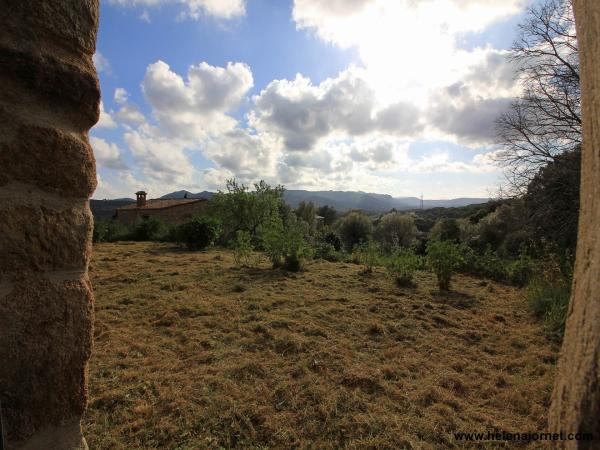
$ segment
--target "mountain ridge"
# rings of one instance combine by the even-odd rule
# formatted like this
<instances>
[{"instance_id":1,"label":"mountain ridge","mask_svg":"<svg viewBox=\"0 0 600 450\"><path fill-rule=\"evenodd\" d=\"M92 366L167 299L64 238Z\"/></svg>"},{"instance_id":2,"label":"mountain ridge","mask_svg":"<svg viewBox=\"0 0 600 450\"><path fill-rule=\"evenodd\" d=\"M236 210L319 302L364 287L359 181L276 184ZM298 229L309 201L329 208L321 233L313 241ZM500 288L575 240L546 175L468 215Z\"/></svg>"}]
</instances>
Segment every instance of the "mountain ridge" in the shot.
<instances>
[{"instance_id":1,"label":"mountain ridge","mask_svg":"<svg viewBox=\"0 0 600 450\"><path fill-rule=\"evenodd\" d=\"M361 209L369 213L383 213L395 209L401 211L417 209L421 208L421 199L417 197L394 197L388 194L369 193L361 191L332 191L285 190L284 199L291 207L296 208L301 201L311 201L318 206L330 205L338 211L343 212L354 209ZM117 208L135 202L135 199L122 198L109 200L90 200L90 206L95 217L104 218L109 218L113 216ZM458 207L489 202L490 198L470 197L462 197L453 199L423 199L423 209L439 207ZM187 198L210 198L216 193L207 191L195 193L185 190L181 190L162 195L159 199L182 199L187 193Z\"/></svg>"}]
</instances>

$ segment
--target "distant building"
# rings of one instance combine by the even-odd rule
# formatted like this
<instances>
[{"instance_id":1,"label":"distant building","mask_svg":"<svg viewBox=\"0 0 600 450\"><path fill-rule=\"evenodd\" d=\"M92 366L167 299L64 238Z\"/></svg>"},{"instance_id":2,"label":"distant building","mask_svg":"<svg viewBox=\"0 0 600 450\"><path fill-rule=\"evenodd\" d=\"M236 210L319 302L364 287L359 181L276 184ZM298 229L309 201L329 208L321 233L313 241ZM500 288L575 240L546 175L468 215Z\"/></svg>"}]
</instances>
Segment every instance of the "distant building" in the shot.
<instances>
[{"instance_id":1,"label":"distant building","mask_svg":"<svg viewBox=\"0 0 600 450\"><path fill-rule=\"evenodd\" d=\"M116 209L115 218L125 225L131 225L140 220L150 218L158 218L169 224L177 224L185 221L195 216L201 215L206 212L208 205L208 199L202 199L186 198L178 199L146 199L147 193L143 191L139 191L135 193L137 199L136 203L121 207Z\"/></svg>"}]
</instances>

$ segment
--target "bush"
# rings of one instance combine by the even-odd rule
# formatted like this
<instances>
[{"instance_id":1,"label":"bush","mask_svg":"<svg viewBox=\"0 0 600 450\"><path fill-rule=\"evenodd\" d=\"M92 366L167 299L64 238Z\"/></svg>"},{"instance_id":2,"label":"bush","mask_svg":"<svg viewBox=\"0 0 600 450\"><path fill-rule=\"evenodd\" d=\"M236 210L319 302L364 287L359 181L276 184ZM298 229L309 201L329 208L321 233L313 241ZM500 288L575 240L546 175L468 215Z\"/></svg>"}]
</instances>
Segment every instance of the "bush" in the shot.
<instances>
[{"instance_id":1,"label":"bush","mask_svg":"<svg viewBox=\"0 0 600 450\"><path fill-rule=\"evenodd\" d=\"M384 215L381 219L375 230L375 237L381 244L386 251L392 251L400 247L406 248L410 246L417 234L417 229L415 225L414 216L411 214L402 214L395 212Z\"/></svg>"},{"instance_id":2,"label":"bush","mask_svg":"<svg viewBox=\"0 0 600 450\"><path fill-rule=\"evenodd\" d=\"M112 220L106 220L100 219L94 221L93 238L93 242L113 242L121 240L126 240L131 238L131 230L118 221Z\"/></svg>"},{"instance_id":3,"label":"bush","mask_svg":"<svg viewBox=\"0 0 600 450\"><path fill-rule=\"evenodd\" d=\"M422 259L412 251L408 250L401 250L394 253L388 261L386 265L389 275L393 277L398 286L410 286L414 284L413 281L415 272L422 267Z\"/></svg>"},{"instance_id":4,"label":"bush","mask_svg":"<svg viewBox=\"0 0 600 450\"><path fill-rule=\"evenodd\" d=\"M235 238L233 242L234 261L237 266L242 267L252 267L256 265L257 261L252 256L253 248L251 235L247 231L237 230Z\"/></svg>"},{"instance_id":5,"label":"bush","mask_svg":"<svg viewBox=\"0 0 600 450\"><path fill-rule=\"evenodd\" d=\"M325 232L325 233L321 235L320 239L323 243L330 244L335 250L336 251L340 251L342 248L342 241L339 235L335 232L331 230Z\"/></svg>"},{"instance_id":6,"label":"bush","mask_svg":"<svg viewBox=\"0 0 600 450\"><path fill-rule=\"evenodd\" d=\"M350 251L357 245L370 239L372 232L372 224L370 219L363 212L352 211L340 220L339 225L339 232L343 242L347 250Z\"/></svg>"},{"instance_id":7,"label":"bush","mask_svg":"<svg viewBox=\"0 0 600 450\"><path fill-rule=\"evenodd\" d=\"M274 267L282 267L287 270L294 271L298 271L303 269L306 260L311 257L311 249L305 240L305 231L299 222L292 222L286 229L280 219L275 219L268 224L261 227L259 232L263 247Z\"/></svg>"},{"instance_id":8,"label":"bush","mask_svg":"<svg viewBox=\"0 0 600 450\"><path fill-rule=\"evenodd\" d=\"M415 239L411 245L411 250L416 254L420 256L425 256L426 254L427 245L429 241L427 237L424 235L420 235Z\"/></svg>"},{"instance_id":9,"label":"bush","mask_svg":"<svg viewBox=\"0 0 600 450\"><path fill-rule=\"evenodd\" d=\"M430 242L427 247L427 260L429 267L433 270L437 277L439 289L444 291L449 290L452 275L462 264L463 260L459 246L449 241L439 241L435 240Z\"/></svg>"},{"instance_id":10,"label":"bush","mask_svg":"<svg viewBox=\"0 0 600 450\"><path fill-rule=\"evenodd\" d=\"M457 222L456 219L450 218L443 218L438 220L429 233L430 239L437 240L459 242L460 240L461 231Z\"/></svg>"},{"instance_id":11,"label":"bush","mask_svg":"<svg viewBox=\"0 0 600 450\"><path fill-rule=\"evenodd\" d=\"M508 280L511 284L522 287L526 285L533 276L535 267L534 262L526 253L522 253L519 258L509 263L506 271Z\"/></svg>"},{"instance_id":12,"label":"bush","mask_svg":"<svg viewBox=\"0 0 600 450\"><path fill-rule=\"evenodd\" d=\"M335 247L331 244L327 242L321 242L316 245L314 258L321 259L332 262L338 262L343 260L343 256L340 252L336 251Z\"/></svg>"},{"instance_id":13,"label":"bush","mask_svg":"<svg viewBox=\"0 0 600 450\"><path fill-rule=\"evenodd\" d=\"M203 216L192 219L177 226L175 233L175 238L178 243L185 244L189 249L196 250L202 250L214 244L221 234L222 230L221 223L218 219L208 216Z\"/></svg>"},{"instance_id":14,"label":"bush","mask_svg":"<svg viewBox=\"0 0 600 450\"><path fill-rule=\"evenodd\" d=\"M526 230L517 230L506 235L503 243L500 248L501 255L508 257L516 257L531 247L532 239L531 233Z\"/></svg>"},{"instance_id":15,"label":"bush","mask_svg":"<svg viewBox=\"0 0 600 450\"><path fill-rule=\"evenodd\" d=\"M550 337L558 341L562 340L568 308L570 296L570 280L548 280L546 277L538 275L531 280L526 289L528 302L535 315L544 319L546 330Z\"/></svg>"},{"instance_id":16,"label":"bush","mask_svg":"<svg viewBox=\"0 0 600 450\"><path fill-rule=\"evenodd\" d=\"M497 250L501 246L508 235L512 233L524 230L527 228L525 220L528 212L520 201L513 201L509 204L503 204L479 221L479 245L481 249L491 246L492 250ZM516 251L520 250L521 242L518 242ZM515 243L509 243L509 247L515 245Z\"/></svg>"},{"instance_id":17,"label":"bush","mask_svg":"<svg viewBox=\"0 0 600 450\"><path fill-rule=\"evenodd\" d=\"M168 227L161 219L154 217L147 217L136 222L131 237L133 240L140 241L153 241L162 240L168 233Z\"/></svg>"},{"instance_id":18,"label":"bush","mask_svg":"<svg viewBox=\"0 0 600 450\"><path fill-rule=\"evenodd\" d=\"M455 220L459 230L459 238L461 242L468 244L475 243L478 237L479 233L479 228L478 224L474 223L470 220L466 218L462 218Z\"/></svg>"},{"instance_id":19,"label":"bush","mask_svg":"<svg viewBox=\"0 0 600 450\"><path fill-rule=\"evenodd\" d=\"M372 273L375 266L380 263L380 246L376 243L372 241L367 241L357 245L353 253L353 259L357 262L365 267L364 270L365 273Z\"/></svg>"},{"instance_id":20,"label":"bush","mask_svg":"<svg viewBox=\"0 0 600 450\"><path fill-rule=\"evenodd\" d=\"M490 247L487 247L484 253L478 259L478 266L477 268L478 274L484 276L493 280L502 282L508 280L507 268L505 262L500 258L497 255Z\"/></svg>"}]
</instances>

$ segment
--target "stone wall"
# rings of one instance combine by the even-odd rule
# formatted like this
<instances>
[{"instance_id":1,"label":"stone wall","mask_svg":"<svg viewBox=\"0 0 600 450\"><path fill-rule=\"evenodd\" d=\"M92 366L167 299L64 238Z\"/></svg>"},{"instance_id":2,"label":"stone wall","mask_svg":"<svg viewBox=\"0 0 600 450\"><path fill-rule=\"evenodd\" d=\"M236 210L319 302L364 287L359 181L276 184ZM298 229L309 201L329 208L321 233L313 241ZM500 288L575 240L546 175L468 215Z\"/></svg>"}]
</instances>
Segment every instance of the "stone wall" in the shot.
<instances>
[{"instance_id":1,"label":"stone wall","mask_svg":"<svg viewBox=\"0 0 600 450\"><path fill-rule=\"evenodd\" d=\"M91 248L92 219L87 200L96 187L95 161L88 140L88 130L98 120L99 86L92 61L98 23L98 0L2 0L0 8L0 173L0 396L8 448L67 450L86 447L81 433L80 420L87 400L86 369L92 343L93 300L87 269Z\"/></svg>"},{"instance_id":2,"label":"stone wall","mask_svg":"<svg viewBox=\"0 0 600 450\"><path fill-rule=\"evenodd\" d=\"M580 55L580 65L583 111L583 142L581 188L581 201L574 281L564 340L559 360L549 419L550 431L579 432L594 433L596 441L564 441L556 444L557 448L582 449L600 448L600 0L575 0L574 4Z\"/></svg>"},{"instance_id":3,"label":"stone wall","mask_svg":"<svg viewBox=\"0 0 600 450\"><path fill-rule=\"evenodd\" d=\"M126 225L133 225L136 221L146 217L158 218L169 224L179 224L192 217L200 215L204 213L208 206L208 201L201 201L164 208L148 209L142 209L130 208L117 210L117 216L115 218Z\"/></svg>"}]
</instances>

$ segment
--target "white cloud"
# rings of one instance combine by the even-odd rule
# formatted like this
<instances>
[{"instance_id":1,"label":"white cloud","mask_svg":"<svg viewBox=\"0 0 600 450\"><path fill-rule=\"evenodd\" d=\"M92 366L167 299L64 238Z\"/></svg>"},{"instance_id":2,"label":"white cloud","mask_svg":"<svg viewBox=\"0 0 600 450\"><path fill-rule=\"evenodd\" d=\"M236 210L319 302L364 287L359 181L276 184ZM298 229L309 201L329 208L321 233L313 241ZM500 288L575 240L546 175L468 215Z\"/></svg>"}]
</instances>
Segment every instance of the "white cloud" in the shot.
<instances>
[{"instance_id":1,"label":"white cloud","mask_svg":"<svg viewBox=\"0 0 600 450\"><path fill-rule=\"evenodd\" d=\"M133 105L127 104L120 108L118 112L114 115L119 121L131 126L140 125L144 124L146 121L145 117L137 107Z\"/></svg>"},{"instance_id":2,"label":"white cloud","mask_svg":"<svg viewBox=\"0 0 600 450\"><path fill-rule=\"evenodd\" d=\"M251 134L246 130L236 129L215 137L207 141L203 151L204 155L213 161L221 168L237 175L243 182L253 182L262 179L273 179L276 175L276 165L281 152L281 145L278 139L268 133Z\"/></svg>"},{"instance_id":3,"label":"white cloud","mask_svg":"<svg viewBox=\"0 0 600 450\"><path fill-rule=\"evenodd\" d=\"M193 181L195 168L184 152L185 147L175 140L166 138L157 133L155 129L148 127L141 127L140 129L128 131L124 134L124 140L130 150L140 172L145 177L155 182L170 186L183 185L190 185Z\"/></svg>"},{"instance_id":4,"label":"white cloud","mask_svg":"<svg viewBox=\"0 0 600 450\"><path fill-rule=\"evenodd\" d=\"M123 104L127 103L129 96L129 94L126 89L122 88L116 88L114 92L114 96L113 97L114 101L118 104Z\"/></svg>"},{"instance_id":5,"label":"white cloud","mask_svg":"<svg viewBox=\"0 0 600 450\"><path fill-rule=\"evenodd\" d=\"M230 179L234 177L234 173L226 169L218 168L209 168L203 171L203 177L204 184L206 189L215 191L218 190L224 190L225 188L226 180Z\"/></svg>"},{"instance_id":6,"label":"white cloud","mask_svg":"<svg viewBox=\"0 0 600 450\"><path fill-rule=\"evenodd\" d=\"M94 151L94 155L97 163L102 166L110 169L119 170L123 170L127 169L127 166L123 159L121 149L116 144L107 142L106 140L92 136L90 139L90 143Z\"/></svg>"},{"instance_id":7,"label":"white cloud","mask_svg":"<svg viewBox=\"0 0 600 450\"><path fill-rule=\"evenodd\" d=\"M483 52L472 52L457 48L456 40L466 32L479 32L493 23L521 12L524 0L354 0L348 3L337 0L294 0L293 18L298 28L311 31L324 40L342 47L356 47L366 70L366 78L380 100L394 102L398 100L424 102L432 90L452 84L466 76L470 67L478 63L484 56Z\"/></svg>"},{"instance_id":8,"label":"white cloud","mask_svg":"<svg viewBox=\"0 0 600 450\"><path fill-rule=\"evenodd\" d=\"M307 151L311 149L322 139L332 135L345 136L359 136L379 131L399 136L415 136L423 129L419 116L418 108L402 101L379 110L372 90L365 78L362 70L355 68L349 68L334 78L327 79L318 85L313 85L309 79L298 74L294 80L274 80L258 95L254 97L254 108L249 114L249 124L259 130L266 130L279 134L283 139L287 149Z\"/></svg>"},{"instance_id":9,"label":"white cloud","mask_svg":"<svg viewBox=\"0 0 600 450\"><path fill-rule=\"evenodd\" d=\"M103 102L100 100L100 111L99 120L94 128L116 128L117 124L112 117L111 114L105 111Z\"/></svg>"},{"instance_id":10,"label":"white cloud","mask_svg":"<svg viewBox=\"0 0 600 450\"><path fill-rule=\"evenodd\" d=\"M182 8L180 15L183 18L190 18L196 20L204 16L211 16L220 19L231 19L243 16L245 15L245 0L107 0L112 4L130 7L136 6L151 7L155 7L167 4L179 4ZM144 20L143 16L148 13L146 9L140 17Z\"/></svg>"},{"instance_id":11,"label":"white cloud","mask_svg":"<svg viewBox=\"0 0 600 450\"><path fill-rule=\"evenodd\" d=\"M120 87L115 89L113 97L114 101L122 107L119 110L115 115L116 119L124 124L131 126L141 125L145 123L146 119L138 107L129 102L129 94L126 89Z\"/></svg>"},{"instance_id":12,"label":"white cloud","mask_svg":"<svg viewBox=\"0 0 600 450\"><path fill-rule=\"evenodd\" d=\"M97 71L98 72L110 73L111 71L111 67L109 62L100 52L96 51L93 56L93 61Z\"/></svg>"},{"instance_id":13,"label":"white cloud","mask_svg":"<svg viewBox=\"0 0 600 450\"><path fill-rule=\"evenodd\" d=\"M173 135L197 141L207 138L211 134L224 132L235 128L236 120L226 114L237 107L253 84L252 74L249 67L242 63L228 63L226 68L212 66L204 62L189 68L186 80L170 69L169 65L161 60L148 66L142 85L142 89L147 99L152 106L154 115L167 132Z\"/></svg>"}]
</instances>

